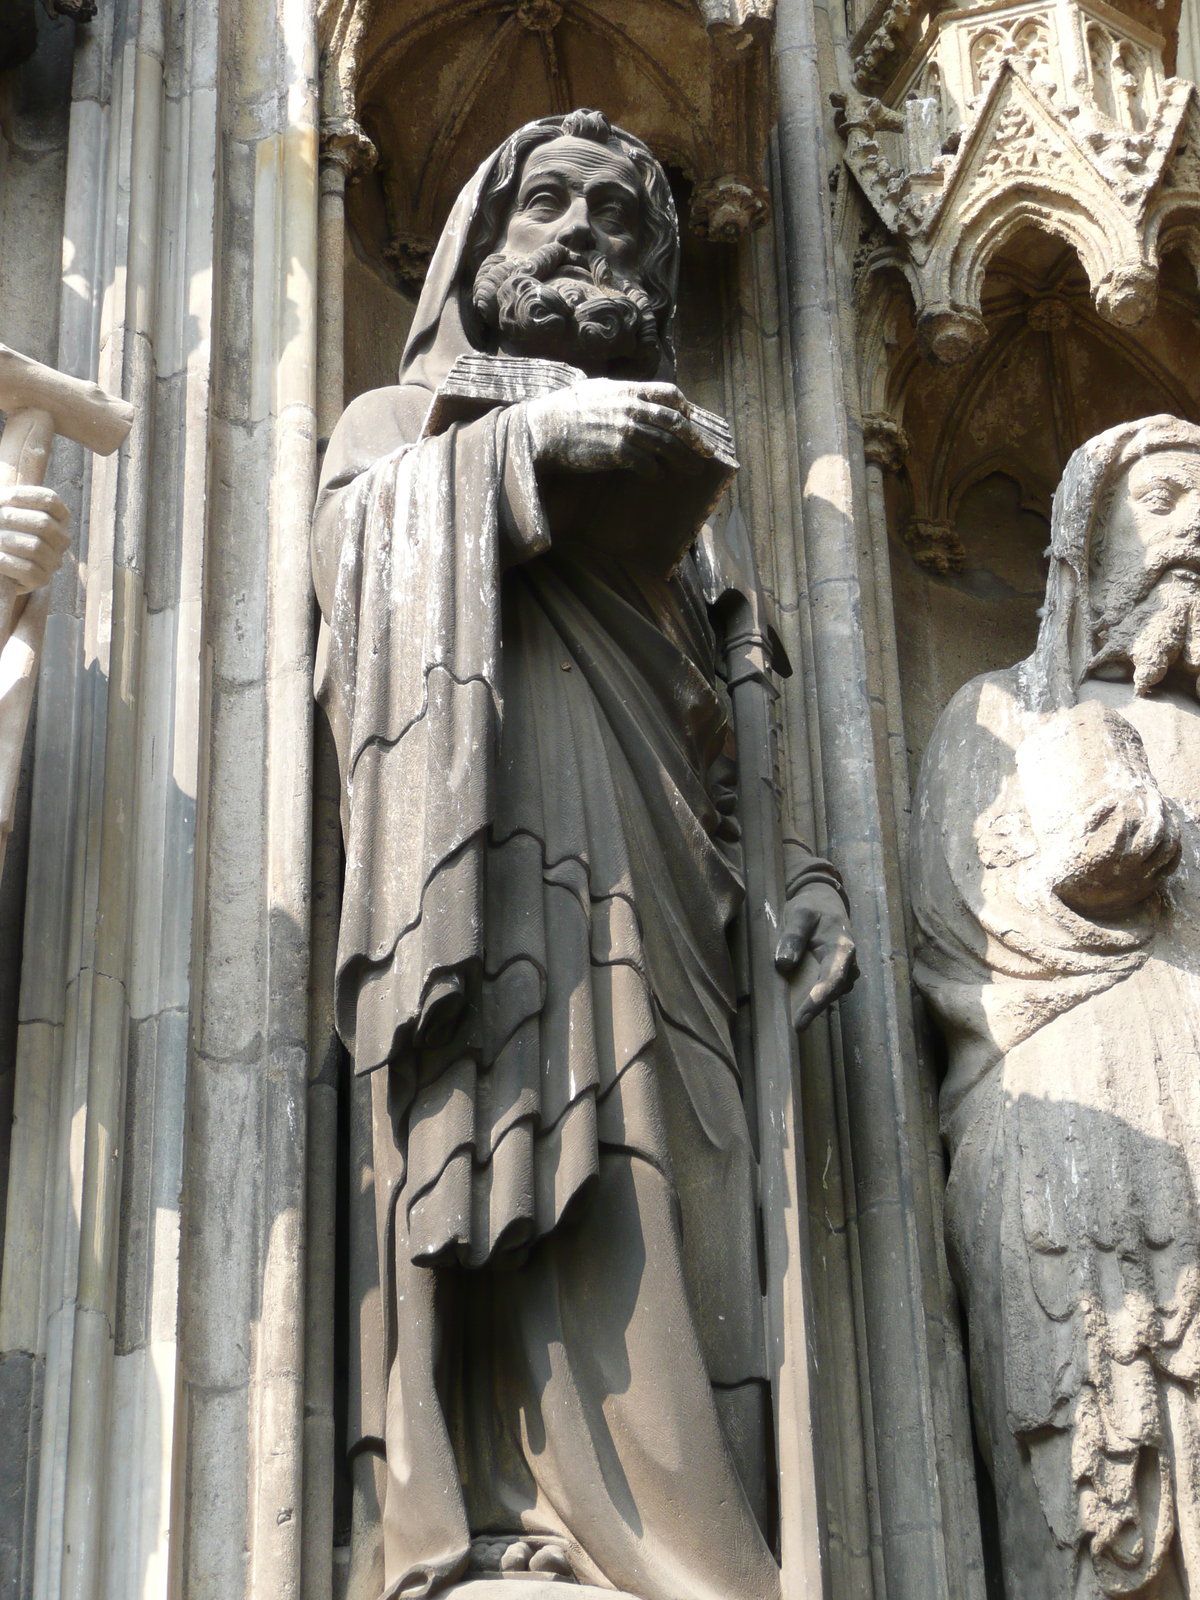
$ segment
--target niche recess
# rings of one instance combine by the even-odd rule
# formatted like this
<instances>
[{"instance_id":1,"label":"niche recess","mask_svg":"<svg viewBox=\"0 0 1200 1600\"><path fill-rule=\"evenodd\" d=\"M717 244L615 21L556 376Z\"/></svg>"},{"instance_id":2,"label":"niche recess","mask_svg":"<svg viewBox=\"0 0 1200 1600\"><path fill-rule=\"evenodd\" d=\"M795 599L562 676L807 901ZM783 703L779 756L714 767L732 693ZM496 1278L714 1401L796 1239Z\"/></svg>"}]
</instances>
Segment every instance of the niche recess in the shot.
<instances>
[{"instance_id":1,"label":"niche recess","mask_svg":"<svg viewBox=\"0 0 1200 1600\"><path fill-rule=\"evenodd\" d=\"M432 250L456 196L481 161L523 121L593 105L643 139L680 179L684 226L709 241L729 244L767 220L769 205L762 179L767 135L773 119L769 54L775 0L465 0L437 5L427 0L334 0L322 9L322 154L346 168L346 398L394 379L399 354Z\"/></svg>"},{"instance_id":2,"label":"niche recess","mask_svg":"<svg viewBox=\"0 0 1200 1600\"><path fill-rule=\"evenodd\" d=\"M959 686L978 673L1011 665L1033 649L1045 582L1052 496L1068 457L1085 440L1110 426L1160 411L1200 421L1200 297L1191 263L1178 252L1168 255L1160 271L1156 310L1135 330L1116 327L1098 314L1076 252L1053 237L1025 228L989 264L982 295L986 338L966 363L939 369L922 357L906 301L898 296L890 336L887 410L900 421L907 447L884 483L904 722L912 778L939 713Z\"/></svg>"}]
</instances>

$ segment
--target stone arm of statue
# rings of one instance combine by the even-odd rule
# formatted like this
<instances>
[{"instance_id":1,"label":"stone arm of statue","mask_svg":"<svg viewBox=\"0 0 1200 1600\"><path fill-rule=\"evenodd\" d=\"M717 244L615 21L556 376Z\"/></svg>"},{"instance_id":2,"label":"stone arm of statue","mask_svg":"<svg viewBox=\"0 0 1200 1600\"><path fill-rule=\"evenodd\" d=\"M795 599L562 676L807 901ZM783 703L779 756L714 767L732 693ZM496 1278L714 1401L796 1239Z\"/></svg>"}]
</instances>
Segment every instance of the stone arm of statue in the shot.
<instances>
[{"instance_id":1,"label":"stone arm of statue","mask_svg":"<svg viewBox=\"0 0 1200 1600\"><path fill-rule=\"evenodd\" d=\"M1152 775L1140 735L1121 714L1097 701L1085 701L1055 713L1017 747L1016 761L1026 807L1038 847L1039 867L1055 894L1073 911L1092 918L1121 915L1146 899L1179 864L1181 848L1178 823Z\"/></svg>"},{"instance_id":2,"label":"stone arm of statue","mask_svg":"<svg viewBox=\"0 0 1200 1600\"><path fill-rule=\"evenodd\" d=\"M796 838L788 836L783 840L787 898L782 932L776 951L776 969L790 980L793 1003L793 1027L802 1032L835 1001L848 994L859 975L855 944L849 920L849 906L840 875L830 863L814 855ZM815 979L805 961L808 955L816 964Z\"/></svg>"},{"instance_id":3,"label":"stone arm of statue","mask_svg":"<svg viewBox=\"0 0 1200 1600\"><path fill-rule=\"evenodd\" d=\"M667 466L686 475L699 472L712 448L685 414L687 401L673 384L592 379L511 408L524 416L539 477L561 480L622 469L651 477ZM429 400L427 391L396 386L373 391L354 400L337 424L323 464L312 531L312 567L319 603L328 617L340 555L342 534L338 503L351 482L377 462L418 437ZM551 494L545 509L552 532L562 531ZM519 498L518 485L511 484L513 499ZM524 555L536 553L537 545L530 544ZM522 553L509 550L509 560Z\"/></svg>"},{"instance_id":4,"label":"stone arm of statue","mask_svg":"<svg viewBox=\"0 0 1200 1600\"><path fill-rule=\"evenodd\" d=\"M68 508L55 491L42 485L15 484L0 488L0 576L13 581L19 593L28 593L49 583L59 568L70 541Z\"/></svg>"},{"instance_id":5,"label":"stone arm of statue","mask_svg":"<svg viewBox=\"0 0 1200 1600\"><path fill-rule=\"evenodd\" d=\"M322 464L311 534L311 565L318 601L324 616L330 616L344 531L338 508L355 479L418 435L429 394L393 385L360 395L346 408L335 427Z\"/></svg>"}]
</instances>

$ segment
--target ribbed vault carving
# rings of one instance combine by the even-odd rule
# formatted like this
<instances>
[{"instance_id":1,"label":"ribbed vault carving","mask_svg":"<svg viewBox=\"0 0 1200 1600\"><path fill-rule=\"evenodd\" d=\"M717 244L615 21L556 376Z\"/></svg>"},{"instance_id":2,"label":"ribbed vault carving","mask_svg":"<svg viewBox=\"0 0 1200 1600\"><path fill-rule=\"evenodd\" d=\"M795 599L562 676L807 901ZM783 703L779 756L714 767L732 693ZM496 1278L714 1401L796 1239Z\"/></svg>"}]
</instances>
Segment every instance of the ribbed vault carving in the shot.
<instances>
[{"instance_id":1,"label":"ribbed vault carving","mask_svg":"<svg viewBox=\"0 0 1200 1600\"><path fill-rule=\"evenodd\" d=\"M1032 228L1010 239L995 257L982 292L983 340L967 361L949 371L923 359L907 296L897 278L877 277L870 294L877 312L861 323L860 361L869 450L892 472L894 525L921 566L939 573L956 571L964 562L959 510L976 485L999 474L1015 486L1020 506L1048 523L1051 495L1070 453L1093 433L1133 416L1167 411L1190 420L1200 415L1200 338L1196 326L1197 297L1191 265L1175 253L1163 268L1155 310L1136 332L1116 325L1097 312L1086 273L1075 252ZM884 442L896 442L885 463L878 451Z\"/></svg>"}]
</instances>

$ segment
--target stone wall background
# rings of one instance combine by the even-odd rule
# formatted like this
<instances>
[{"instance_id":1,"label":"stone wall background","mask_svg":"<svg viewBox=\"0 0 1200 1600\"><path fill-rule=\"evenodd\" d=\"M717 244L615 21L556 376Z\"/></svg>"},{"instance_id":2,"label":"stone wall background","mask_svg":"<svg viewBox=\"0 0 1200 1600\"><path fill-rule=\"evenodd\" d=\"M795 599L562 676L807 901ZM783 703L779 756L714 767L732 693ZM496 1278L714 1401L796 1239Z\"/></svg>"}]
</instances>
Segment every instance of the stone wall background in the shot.
<instances>
[{"instance_id":1,"label":"stone wall background","mask_svg":"<svg viewBox=\"0 0 1200 1600\"><path fill-rule=\"evenodd\" d=\"M40 256L36 215L4 236L4 314L34 304L50 332L40 347L5 321L5 335L53 364L127 395L138 416L122 456L98 466L59 441L51 479L72 505L76 547L54 587L37 718L8 1215L0 1299L0 1372L5 1389L4 1595L279 1592L298 1533L298 1491L269 1479L279 1459L299 1485L299 1456L276 1443L291 1392L294 1439L301 1409L299 1290L272 1301L269 1267L295 1286L302 1257L303 1119L284 1111L273 1157L268 1103L305 1079L311 635L304 550L314 471L315 23L306 8L108 3L79 27L39 18L44 42L18 82L40 75L54 34L75 38L57 114L71 133L40 188L51 243ZM258 722L257 796L240 788ZM277 1317L258 1338L265 1280ZM259 1450L265 1471L237 1474L243 1464Z\"/></svg>"},{"instance_id":2,"label":"stone wall background","mask_svg":"<svg viewBox=\"0 0 1200 1600\"><path fill-rule=\"evenodd\" d=\"M16 1440L4 1477L4 1596L333 1594L337 1058L329 1049L326 978L338 885L327 748L313 744L307 529L318 451L347 392L391 378L404 334L405 305L342 228L337 160L317 167L317 14L302 0L110 0L76 30L69 88L59 85L57 178L33 185L49 216L45 257L4 266L48 318L43 342L12 340L132 397L139 416L128 450L104 467L60 447L54 477L73 505L78 552L55 586L34 759L12 1169L0 1307L0 1366ZM899 1145L883 1156L892 1177L853 1167L856 1109L842 1061L865 1048L887 1097L894 1095L888 963L878 944L881 832L869 774L830 783L869 736L841 369L831 367L827 161L811 137L823 103L813 12L792 1L788 18L790 120L766 172L780 226L688 259L699 283L684 314L685 382L733 418L746 465L738 495L799 672L783 691L784 781L801 828L844 860L856 885L875 979L854 1023L820 1027L805 1050L806 1124L831 1584L836 1595L949 1592L919 1257ZM874 1266L909 1231L885 1346L910 1364L914 1382L873 1356L885 1291ZM918 1430L901 1469L892 1443L914 1406ZM827 67L845 29L821 14ZM876 1242L856 1236L869 1213Z\"/></svg>"}]
</instances>

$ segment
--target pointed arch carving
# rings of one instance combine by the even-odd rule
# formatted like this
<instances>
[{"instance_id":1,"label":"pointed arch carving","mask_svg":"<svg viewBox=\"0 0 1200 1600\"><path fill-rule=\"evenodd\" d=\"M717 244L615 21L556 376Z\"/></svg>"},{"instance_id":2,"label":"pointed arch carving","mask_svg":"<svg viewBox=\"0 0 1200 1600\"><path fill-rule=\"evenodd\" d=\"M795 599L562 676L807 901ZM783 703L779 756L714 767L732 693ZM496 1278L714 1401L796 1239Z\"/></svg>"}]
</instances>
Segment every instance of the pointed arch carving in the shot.
<instances>
[{"instance_id":1,"label":"pointed arch carving","mask_svg":"<svg viewBox=\"0 0 1200 1600\"><path fill-rule=\"evenodd\" d=\"M1051 492L1071 451L1091 433L1113 421L1112 409L1127 401L1135 415L1161 409L1189 419L1200 415L1200 377L1196 376L1195 292L1191 269L1169 245L1154 313L1139 329L1122 326L1100 314L1080 257L1031 226L997 246L982 294L985 338L964 363L938 369L924 357L904 280L896 268L875 264L859 283L857 365L869 452L903 485L893 498L893 532L901 536L918 565L941 576L962 569L965 553L957 531L963 499L986 480L1000 474L1017 486L1021 508L1048 518ZM897 435L903 444L885 460L870 452L872 436ZM1110 378L1099 384L1087 376L1102 372Z\"/></svg>"},{"instance_id":2,"label":"pointed arch carving","mask_svg":"<svg viewBox=\"0 0 1200 1600\"><path fill-rule=\"evenodd\" d=\"M943 365L965 360L985 337L980 298L987 263L1018 231L1031 225L1072 245L1087 274L1096 310L1116 327L1136 327L1153 311L1162 248L1182 249L1200 269L1200 100L1193 85L1164 76L1162 36L1099 0L1027 0L1019 5L947 12L933 19L925 38L881 100L854 92L834 97L848 168L888 236L885 254L906 278L916 307L918 335L925 355ZM934 64L942 87L940 152L929 160L927 137L915 138L915 107Z\"/></svg>"}]
</instances>

